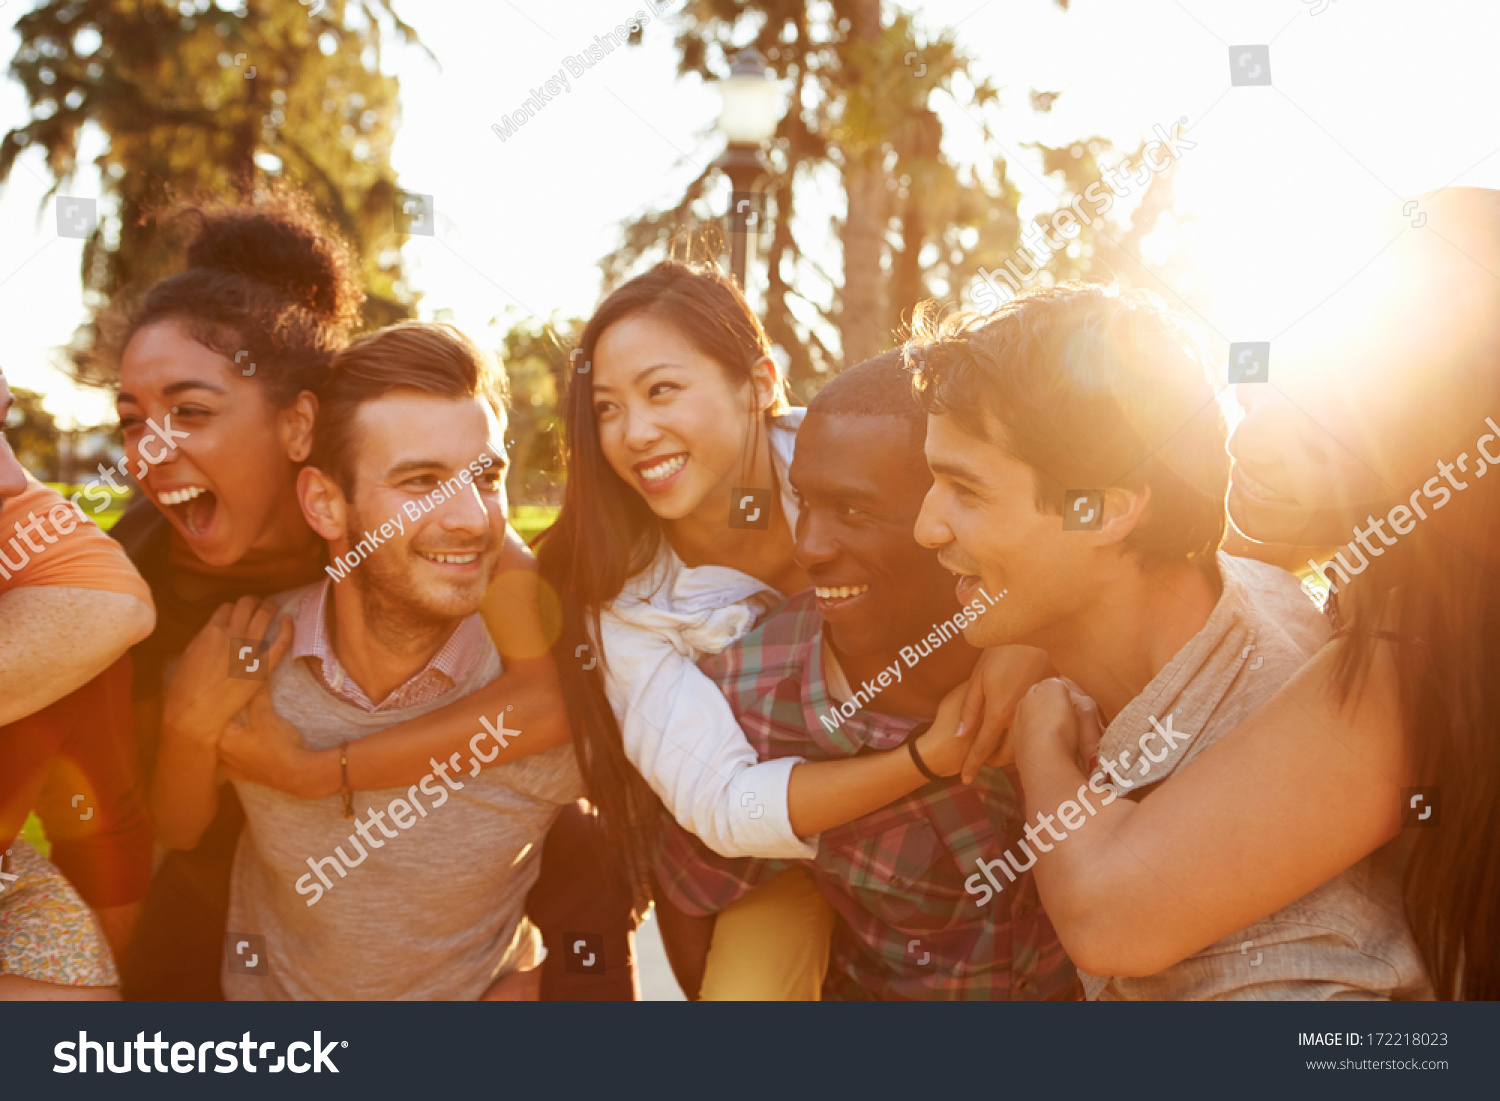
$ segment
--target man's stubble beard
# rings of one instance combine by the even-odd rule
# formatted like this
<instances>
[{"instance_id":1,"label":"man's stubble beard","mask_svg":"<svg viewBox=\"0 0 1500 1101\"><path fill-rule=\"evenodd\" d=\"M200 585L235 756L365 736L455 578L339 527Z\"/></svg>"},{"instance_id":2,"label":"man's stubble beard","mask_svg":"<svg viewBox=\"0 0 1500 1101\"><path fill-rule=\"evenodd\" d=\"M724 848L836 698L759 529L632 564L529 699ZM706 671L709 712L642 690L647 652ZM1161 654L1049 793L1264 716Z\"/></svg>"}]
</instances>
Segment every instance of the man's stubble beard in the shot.
<instances>
[{"instance_id":1,"label":"man's stubble beard","mask_svg":"<svg viewBox=\"0 0 1500 1101\"><path fill-rule=\"evenodd\" d=\"M391 559L397 548L386 546L371 554L351 575L360 603L366 628L384 648L393 653L403 653L419 650L431 644L431 640L448 632L460 621L478 610L478 601L467 611L451 612L431 607L420 590L411 583L409 570ZM356 525L355 532L346 532L345 538L352 545L364 529Z\"/></svg>"}]
</instances>

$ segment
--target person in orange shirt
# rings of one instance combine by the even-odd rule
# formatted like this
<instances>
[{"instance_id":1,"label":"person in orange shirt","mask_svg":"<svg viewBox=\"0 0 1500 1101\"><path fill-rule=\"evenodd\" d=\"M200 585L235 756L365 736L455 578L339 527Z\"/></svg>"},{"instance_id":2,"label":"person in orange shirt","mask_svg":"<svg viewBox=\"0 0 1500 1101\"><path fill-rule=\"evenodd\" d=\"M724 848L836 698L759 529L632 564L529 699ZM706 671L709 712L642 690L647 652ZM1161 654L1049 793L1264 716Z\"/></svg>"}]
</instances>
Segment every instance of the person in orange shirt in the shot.
<instances>
[{"instance_id":1,"label":"person in orange shirt","mask_svg":"<svg viewBox=\"0 0 1500 1101\"><path fill-rule=\"evenodd\" d=\"M0 999L105 999L119 996L112 954L122 952L149 884L152 840L132 745L129 648L152 631L156 615L148 588L117 544L60 495L29 476L0 437L0 686L0 845L6 846L0 865ZM50 862L18 836L26 817L34 809L42 820L54 847ZM0 421L14 400L0 373Z\"/></svg>"}]
</instances>

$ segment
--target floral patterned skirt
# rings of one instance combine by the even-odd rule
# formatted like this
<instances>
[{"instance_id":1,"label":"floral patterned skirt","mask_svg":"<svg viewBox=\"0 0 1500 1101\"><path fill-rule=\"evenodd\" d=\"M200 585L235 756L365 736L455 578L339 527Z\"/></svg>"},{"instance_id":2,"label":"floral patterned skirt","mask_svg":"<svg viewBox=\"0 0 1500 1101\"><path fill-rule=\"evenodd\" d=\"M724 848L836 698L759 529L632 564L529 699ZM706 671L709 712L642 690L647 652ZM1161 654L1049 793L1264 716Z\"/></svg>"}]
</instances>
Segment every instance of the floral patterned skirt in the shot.
<instances>
[{"instance_id":1,"label":"floral patterned skirt","mask_svg":"<svg viewBox=\"0 0 1500 1101\"><path fill-rule=\"evenodd\" d=\"M61 985L86 987L117 986L120 981L107 943L92 912L61 872L26 842L17 837L0 865L5 877L0 878L0 973Z\"/></svg>"}]
</instances>

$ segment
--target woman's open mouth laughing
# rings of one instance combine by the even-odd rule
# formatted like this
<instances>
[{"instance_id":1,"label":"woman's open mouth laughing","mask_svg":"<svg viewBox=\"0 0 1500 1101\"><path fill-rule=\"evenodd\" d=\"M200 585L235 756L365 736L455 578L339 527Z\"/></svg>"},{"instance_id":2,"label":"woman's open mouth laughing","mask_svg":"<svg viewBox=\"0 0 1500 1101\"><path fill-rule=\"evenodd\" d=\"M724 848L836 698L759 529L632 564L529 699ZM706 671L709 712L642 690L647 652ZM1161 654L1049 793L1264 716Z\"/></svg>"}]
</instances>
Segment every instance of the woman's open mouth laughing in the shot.
<instances>
[{"instance_id":1,"label":"woman's open mouth laughing","mask_svg":"<svg viewBox=\"0 0 1500 1101\"><path fill-rule=\"evenodd\" d=\"M159 506L177 518L182 527L191 538L200 539L206 537L212 527L218 508L218 500L213 491L198 485L186 485L158 491L156 498Z\"/></svg>"}]
</instances>

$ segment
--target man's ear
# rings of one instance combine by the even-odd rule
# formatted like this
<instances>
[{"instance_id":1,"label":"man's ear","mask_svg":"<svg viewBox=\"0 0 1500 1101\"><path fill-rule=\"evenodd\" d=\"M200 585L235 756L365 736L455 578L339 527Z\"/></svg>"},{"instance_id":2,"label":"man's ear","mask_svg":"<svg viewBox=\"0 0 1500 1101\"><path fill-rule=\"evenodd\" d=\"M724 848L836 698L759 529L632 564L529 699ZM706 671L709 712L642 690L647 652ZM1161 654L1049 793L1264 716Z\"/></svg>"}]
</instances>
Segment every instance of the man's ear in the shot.
<instances>
[{"instance_id":1,"label":"man's ear","mask_svg":"<svg viewBox=\"0 0 1500 1101\"><path fill-rule=\"evenodd\" d=\"M754 402L756 411L762 413L774 404L778 391L779 370L774 360L769 356L761 356L750 368Z\"/></svg>"},{"instance_id":2,"label":"man's ear","mask_svg":"<svg viewBox=\"0 0 1500 1101\"><path fill-rule=\"evenodd\" d=\"M297 494L304 518L316 534L329 542L341 538L346 531L347 503L340 486L319 469L311 466L304 466L297 474Z\"/></svg>"},{"instance_id":3,"label":"man's ear","mask_svg":"<svg viewBox=\"0 0 1500 1101\"><path fill-rule=\"evenodd\" d=\"M1105 491L1103 518L1099 533L1103 537L1102 544L1121 544L1143 521L1148 510L1151 496L1149 485L1143 485L1138 489L1110 488Z\"/></svg>"},{"instance_id":4,"label":"man's ear","mask_svg":"<svg viewBox=\"0 0 1500 1101\"><path fill-rule=\"evenodd\" d=\"M311 391L301 391L290 407L281 412L278 419L278 429L282 444L289 458L294 462L300 463L306 460L311 450L318 403L316 396Z\"/></svg>"}]
</instances>

